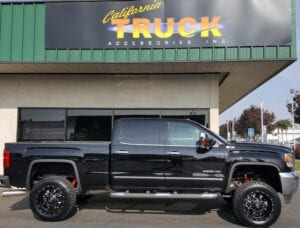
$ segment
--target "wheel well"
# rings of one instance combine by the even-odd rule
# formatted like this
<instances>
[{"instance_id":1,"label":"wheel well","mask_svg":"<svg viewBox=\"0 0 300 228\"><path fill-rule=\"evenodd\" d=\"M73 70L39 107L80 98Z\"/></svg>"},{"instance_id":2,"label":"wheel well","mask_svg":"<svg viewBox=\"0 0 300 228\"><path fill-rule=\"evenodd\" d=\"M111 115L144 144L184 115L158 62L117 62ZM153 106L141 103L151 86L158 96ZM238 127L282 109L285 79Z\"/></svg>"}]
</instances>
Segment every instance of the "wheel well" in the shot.
<instances>
[{"instance_id":1,"label":"wheel well","mask_svg":"<svg viewBox=\"0 0 300 228\"><path fill-rule=\"evenodd\" d=\"M71 164L65 163L59 163L52 162L48 163L40 163L34 164L31 170L30 179L30 189L32 188L35 183L41 180L45 177L50 176L60 176L65 178L71 182L72 181L77 178L76 177L75 172L73 167Z\"/></svg>"},{"instance_id":2,"label":"wheel well","mask_svg":"<svg viewBox=\"0 0 300 228\"><path fill-rule=\"evenodd\" d=\"M270 166L250 165L240 166L236 167L234 171L232 176L230 186L234 185L238 187L239 185L248 181L249 180L253 181L251 180L261 181L266 183L272 187L278 192L282 193L281 183L278 171L275 167Z\"/></svg>"}]
</instances>

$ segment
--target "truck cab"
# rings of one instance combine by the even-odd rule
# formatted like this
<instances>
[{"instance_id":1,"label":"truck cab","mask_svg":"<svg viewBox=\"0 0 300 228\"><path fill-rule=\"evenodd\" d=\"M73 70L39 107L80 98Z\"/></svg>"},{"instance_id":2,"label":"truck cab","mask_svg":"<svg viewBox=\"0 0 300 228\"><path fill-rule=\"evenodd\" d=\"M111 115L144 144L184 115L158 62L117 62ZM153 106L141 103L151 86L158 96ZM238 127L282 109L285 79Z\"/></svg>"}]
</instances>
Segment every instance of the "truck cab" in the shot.
<instances>
[{"instance_id":1,"label":"truck cab","mask_svg":"<svg viewBox=\"0 0 300 228\"><path fill-rule=\"evenodd\" d=\"M116 124L113 136L111 156L111 185L113 189L125 189L130 190L137 187L147 189L159 190L159 189L199 191L221 191L224 185L225 160L228 154L225 141L221 138L213 134L203 127L192 121L168 119L153 119L136 121L136 119L119 119Z\"/></svg>"}]
</instances>

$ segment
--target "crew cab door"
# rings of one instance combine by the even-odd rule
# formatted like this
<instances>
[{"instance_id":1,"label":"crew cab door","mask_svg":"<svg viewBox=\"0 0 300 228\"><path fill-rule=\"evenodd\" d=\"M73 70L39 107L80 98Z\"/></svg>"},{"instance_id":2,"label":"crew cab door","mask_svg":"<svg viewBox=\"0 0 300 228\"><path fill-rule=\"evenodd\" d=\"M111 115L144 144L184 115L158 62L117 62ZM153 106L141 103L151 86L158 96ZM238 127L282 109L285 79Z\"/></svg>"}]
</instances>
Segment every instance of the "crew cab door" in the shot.
<instances>
[{"instance_id":1,"label":"crew cab door","mask_svg":"<svg viewBox=\"0 0 300 228\"><path fill-rule=\"evenodd\" d=\"M171 120L164 122L165 143L166 163L166 187L175 190L195 190L199 189L206 190L219 190L223 187L224 181L225 155L225 145L223 145L210 135L207 130L191 122Z\"/></svg>"},{"instance_id":2,"label":"crew cab door","mask_svg":"<svg viewBox=\"0 0 300 228\"><path fill-rule=\"evenodd\" d=\"M118 119L116 123L113 135L113 139L111 151L111 183L113 189L124 189L128 190L133 189L145 189L160 188L164 186L164 163L165 161L164 148L161 137L161 121L152 119Z\"/></svg>"}]
</instances>

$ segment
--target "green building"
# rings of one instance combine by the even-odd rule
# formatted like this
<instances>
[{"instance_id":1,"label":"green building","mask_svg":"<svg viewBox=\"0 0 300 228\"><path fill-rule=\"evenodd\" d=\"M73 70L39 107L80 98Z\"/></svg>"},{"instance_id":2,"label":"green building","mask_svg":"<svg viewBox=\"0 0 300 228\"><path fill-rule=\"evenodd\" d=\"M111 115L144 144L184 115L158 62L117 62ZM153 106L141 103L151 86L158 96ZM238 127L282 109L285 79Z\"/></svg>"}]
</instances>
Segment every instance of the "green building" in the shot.
<instances>
[{"instance_id":1,"label":"green building","mask_svg":"<svg viewBox=\"0 0 300 228\"><path fill-rule=\"evenodd\" d=\"M86 141L108 141L115 118L132 116L151 117L166 117L189 118L201 123L218 133L219 123L219 114L262 84L269 80L296 60L295 0L261 0L258 7L257 1L247 0L189 0L185 1L173 0L153 0L104 2L72 1L55 2L47 1L17 1L11 0L0 3L0 150L5 142L26 141L46 141L50 140L69 141L79 140Z\"/></svg>"}]
</instances>

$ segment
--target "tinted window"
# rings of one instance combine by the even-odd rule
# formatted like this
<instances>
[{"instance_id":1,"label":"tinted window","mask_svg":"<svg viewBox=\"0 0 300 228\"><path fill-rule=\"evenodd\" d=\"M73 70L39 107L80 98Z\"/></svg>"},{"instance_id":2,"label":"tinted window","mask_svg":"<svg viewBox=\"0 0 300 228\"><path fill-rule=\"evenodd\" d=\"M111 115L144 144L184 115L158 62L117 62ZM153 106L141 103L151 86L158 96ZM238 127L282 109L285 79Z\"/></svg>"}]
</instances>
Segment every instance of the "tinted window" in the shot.
<instances>
[{"instance_id":1,"label":"tinted window","mask_svg":"<svg viewBox=\"0 0 300 228\"><path fill-rule=\"evenodd\" d=\"M27 141L60 140L64 140L65 136L65 132L64 128L65 124L65 109L22 109L20 112L20 125L19 132L21 141Z\"/></svg>"},{"instance_id":2,"label":"tinted window","mask_svg":"<svg viewBox=\"0 0 300 228\"><path fill-rule=\"evenodd\" d=\"M133 120L129 120L125 121L122 121L121 124L119 135L119 139L121 143L140 144L157 144L159 143L160 123L159 121L143 120L139 121Z\"/></svg>"},{"instance_id":3,"label":"tinted window","mask_svg":"<svg viewBox=\"0 0 300 228\"><path fill-rule=\"evenodd\" d=\"M112 110L95 110L91 109L79 110L73 109L75 110L68 110L67 115L67 140L74 141L110 141L111 134L112 120Z\"/></svg>"}]
</instances>

